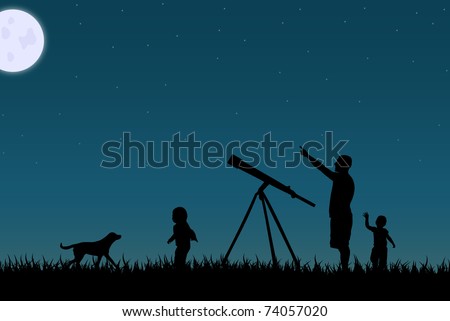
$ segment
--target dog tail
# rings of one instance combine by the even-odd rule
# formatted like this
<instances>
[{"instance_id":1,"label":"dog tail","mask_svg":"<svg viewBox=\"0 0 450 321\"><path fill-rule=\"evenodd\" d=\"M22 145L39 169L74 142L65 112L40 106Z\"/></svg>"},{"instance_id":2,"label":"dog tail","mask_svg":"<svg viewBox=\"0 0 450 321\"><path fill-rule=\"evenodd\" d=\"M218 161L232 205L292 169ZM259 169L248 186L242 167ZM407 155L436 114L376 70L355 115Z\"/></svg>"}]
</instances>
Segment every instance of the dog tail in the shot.
<instances>
[{"instance_id":1,"label":"dog tail","mask_svg":"<svg viewBox=\"0 0 450 321\"><path fill-rule=\"evenodd\" d=\"M65 246L64 247L62 243L60 243L60 248L65 249L63 250L67 250L73 248L73 245Z\"/></svg>"}]
</instances>

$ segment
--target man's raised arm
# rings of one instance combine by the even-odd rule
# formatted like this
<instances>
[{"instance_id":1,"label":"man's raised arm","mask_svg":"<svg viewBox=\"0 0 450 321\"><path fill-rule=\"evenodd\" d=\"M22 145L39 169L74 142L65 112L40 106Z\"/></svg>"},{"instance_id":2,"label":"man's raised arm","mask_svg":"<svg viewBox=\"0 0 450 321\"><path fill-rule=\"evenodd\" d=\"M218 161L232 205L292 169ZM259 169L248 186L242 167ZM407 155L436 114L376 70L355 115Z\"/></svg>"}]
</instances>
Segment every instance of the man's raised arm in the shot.
<instances>
[{"instance_id":1,"label":"man's raised arm","mask_svg":"<svg viewBox=\"0 0 450 321\"><path fill-rule=\"evenodd\" d=\"M333 174L336 174L321 163L323 162L321 162L310 155L307 150L302 147L300 147L300 151L303 157L307 158L312 165L318 169L325 175L330 179L333 180L335 175Z\"/></svg>"}]
</instances>

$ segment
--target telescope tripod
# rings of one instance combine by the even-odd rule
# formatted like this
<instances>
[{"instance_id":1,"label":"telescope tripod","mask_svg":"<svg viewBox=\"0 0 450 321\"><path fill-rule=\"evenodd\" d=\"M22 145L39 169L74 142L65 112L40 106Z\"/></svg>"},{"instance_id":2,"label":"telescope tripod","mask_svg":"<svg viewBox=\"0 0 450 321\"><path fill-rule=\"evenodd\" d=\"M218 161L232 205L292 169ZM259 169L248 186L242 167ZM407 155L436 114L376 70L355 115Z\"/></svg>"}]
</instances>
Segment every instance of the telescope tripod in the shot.
<instances>
[{"instance_id":1,"label":"telescope tripod","mask_svg":"<svg viewBox=\"0 0 450 321\"><path fill-rule=\"evenodd\" d=\"M299 267L299 262L294 253L291 246L281 225L272 206L264 192L265 188L267 188L269 184L267 183L263 183L253 197L248 209L238 230L222 262L227 262L229 256L244 226L248 218L258 196L262 204L268 237L272 259L272 266L277 268L278 264L275 252L267 210L267 206L279 230L296 266Z\"/></svg>"}]
</instances>

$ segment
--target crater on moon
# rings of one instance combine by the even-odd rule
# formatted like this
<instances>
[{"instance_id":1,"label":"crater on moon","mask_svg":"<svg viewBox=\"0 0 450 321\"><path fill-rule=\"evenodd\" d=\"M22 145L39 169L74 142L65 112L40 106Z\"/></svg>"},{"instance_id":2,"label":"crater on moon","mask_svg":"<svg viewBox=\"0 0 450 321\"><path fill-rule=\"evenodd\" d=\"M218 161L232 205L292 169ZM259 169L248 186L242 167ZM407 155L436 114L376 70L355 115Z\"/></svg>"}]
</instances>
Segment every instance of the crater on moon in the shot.
<instances>
[{"instance_id":1,"label":"crater on moon","mask_svg":"<svg viewBox=\"0 0 450 321\"><path fill-rule=\"evenodd\" d=\"M25 48L29 45L34 45L36 42L36 38L34 34L33 29L29 28L26 35L27 36L21 37L19 39L22 46L22 49L27 49Z\"/></svg>"},{"instance_id":2,"label":"crater on moon","mask_svg":"<svg viewBox=\"0 0 450 321\"><path fill-rule=\"evenodd\" d=\"M10 35L10 32L8 28L4 27L2 29L2 38L4 39L8 39Z\"/></svg>"}]
</instances>

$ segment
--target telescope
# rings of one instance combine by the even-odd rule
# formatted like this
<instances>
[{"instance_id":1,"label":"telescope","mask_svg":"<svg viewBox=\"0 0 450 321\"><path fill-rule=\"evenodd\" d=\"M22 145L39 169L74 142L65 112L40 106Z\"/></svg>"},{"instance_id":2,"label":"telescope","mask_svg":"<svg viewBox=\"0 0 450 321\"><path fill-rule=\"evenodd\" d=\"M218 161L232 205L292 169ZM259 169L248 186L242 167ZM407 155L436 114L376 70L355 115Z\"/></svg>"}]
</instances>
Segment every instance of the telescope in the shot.
<instances>
[{"instance_id":1,"label":"telescope","mask_svg":"<svg viewBox=\"0 0 450 321\"><path fill-rule=\"evenodd\" d=\"M242 222L225 256L223 260L225 264L249 216L257 197L261 200L266 226L272 258L272 265L274 268L278 267L278 263L275 252L267 210L268 208L282 236L296 266L299 267L299 262L294 253L293 250L279 221L272 206L264 192L265 189L270 185L288 194L293 198L298 199L315 208L315 204L307 199L299 195L288 186L283 184L277 180L262 172L244 161L236 155L232 155L229 159L227 163L235 168L239 169L263 182L262 184L254 195Z\"/></svg>"},{"instance_id":2,"label":"telescope","mask_svg":"<svg viewBox=\"0 0 450 321\"><path fill-rule=\"evenodd\" d=\"M285 185L275 179L255 168L250 165L237 156L233 155L228 159L228 164L249 174L274 187L288 194L293 198L296 198L300 200L313 207L316 205L312 202L299 195L288 186Z\"/></svg>"}]
</instances>

